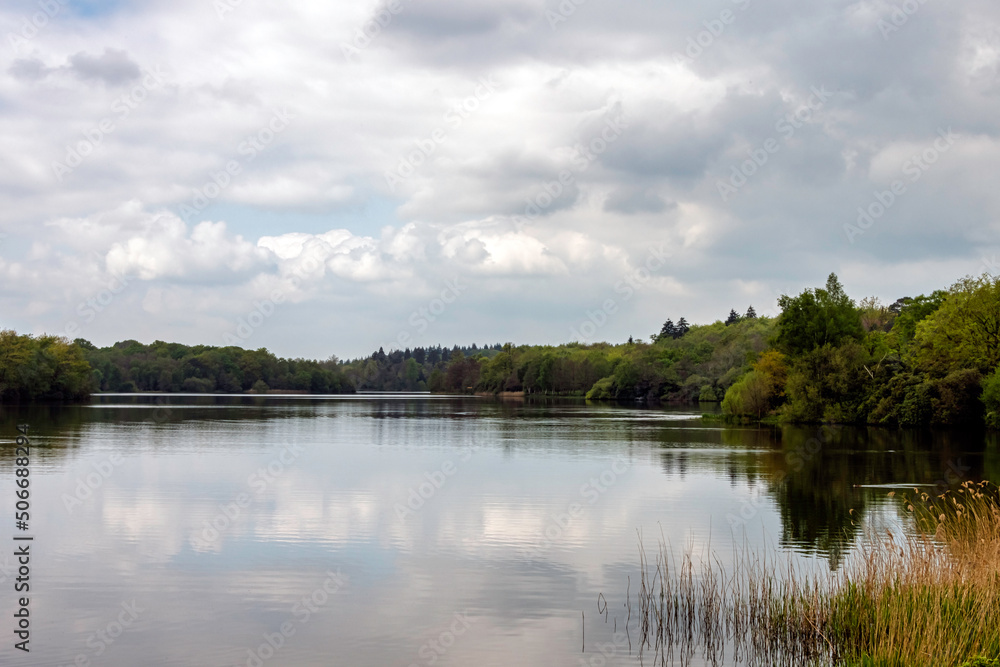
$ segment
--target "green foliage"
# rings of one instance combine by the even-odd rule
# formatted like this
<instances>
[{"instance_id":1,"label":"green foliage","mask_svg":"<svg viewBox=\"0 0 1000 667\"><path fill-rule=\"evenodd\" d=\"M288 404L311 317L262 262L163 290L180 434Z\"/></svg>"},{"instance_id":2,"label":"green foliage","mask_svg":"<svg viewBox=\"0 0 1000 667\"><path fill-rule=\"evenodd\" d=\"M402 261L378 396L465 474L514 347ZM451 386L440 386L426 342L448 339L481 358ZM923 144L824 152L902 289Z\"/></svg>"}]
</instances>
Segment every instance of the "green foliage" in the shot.
<instances>
[{"instance_id":1,"label":"green foliage","mask_svg":"<svg viewBox=\"0 0 1000 667\"><path fill-rule=\"evenodd\" d=\"M444 372L439 368L435 368L431 373L428 382L428 389L432 392L438 393L446 391L445 382L444 378L445 378Z\"/></svg>"},{"instance_id":2,"label":"green foliage","mask_svg":"<svg viewBox=\"0 0 1000 667\"><path fill-rule=\"evenodd\" d=\"M935 381L935 396L932 400L932 423L936 425L955 426L968 426L983 423L983 405L980 399L982 392L982 376L978 370L973 368L962 368L953 371L943 378Z\"/></svg>"},{"instance_id":3,"label":"green foliage","mask_svg":"<svg viewBox=\"0 0 1000 667\"><path fill-rule=\"evenodd\" d=\"M753 365L752 370L731 386L726 393L722 403L723 414L737 418L754 417L758 420L767 415L783 400L788 370L784 354L775 350L771 350L762 354Z\"/></svg>"},{"instance_id":4,"label":"green foliage","mask_svg":"<svg viewBox=\"0 0 1000 667\"><path fill-rule=\"evenodd\" d=\"M607 400L616 398L614 382L612 378L609 377L598 380L588 392L585 397L589 400Z\"/></svg>"},{"instance_id":5,"label":"green foliage","mask_svg":"<svg viewBox=\"0 0 1000 667\"><path fill-rule=\"evenodd\" d=\"M658 366L663 369L661 394L666 400L683 402L697 400L706 384L711 386L718 401L738 378L748 371L752 363L768 346L768 339L773 336L775 321L769 318L750 318L729 325L719 322L710 325L692 326L686 336L676 340L658 341L655 347Z\"/></svg>"},{"instance_id":6,"label":"green foliage","mask_svg":"<svg viewBox=\"0 0 1000 667\"><path fill-rule=\"evenodd\" d=\"M1000 659L996 658L992 659L984 657L978 657L960 664L960 667L1000 667Z\"/></svg>"},{"instance_id":7,"label":"green foliage","mask_svg":"<svg viewBox=\"0 0 1000 667\"><path fill-rule=\"evenodd\" d=\"M684 336L659 336L654 345L636 341L623 345L571 343L559 346L498 346L490 355L458 356L425 367L424 372L431 380L427 385L434 392L522 392L528 395L576 395L598 400L660 400L680 402L719 401L733 382L746 372L752 363L765 349L774 329L774 319L753 317L727 327L721 322L703 326L686 326ZM346 369L350 377L357 366L353 361Z\"/></svg>"},{"instance_id":8,"label":"green foliage","mask_svg":"<svg viewBox=\"0 0 1000 667\"><path fill-rule=\"evenodd\" d=\"M836 275L831 273L824 288L808 289L796 297L780 296L778 303L782 310L778 323L777 342L779 349L789 354L803 354L825 345L837 345L848 339L861 340L864 334L859 313L853 302L845 293Z\"/></svg>"},{"instance_id":9,"label":"green foliage","mask_svg":"<svg viewBox=\"0 0 1000 667\"><path fill-rule=\"evenodd\" d=\"M917 325L940 307L948 293L943 290L936 290L929 296L921 295L915 298L905 297L897 301L899 311L893 322L892 332L897 338L897 345L904 346L910 342L916 334Z\"/></svg>"},{"instance_id":10,"label":"green foliage","mask_svg":"<svg viewBox=\"0 0 1000 667\"><path fill-rule=\"evenodd\" d=\"M716 388L710 384L706 384L701 387L698 398L698 402L720 402L719 394Z\"/></svg>"},{"instance_id":11,"label":"green foliage","mask_svg":"<svg viewBox=\"0 0 1000 667\"><path fill-rule=\"evenodd\" d=\"M617 388L619 395L626 389L630 387L635 387L639 384L640 378L640 369L635 360L631 357L626 357L619 362L616 366L612 377L614 385Z\"/></svg>"},{"instance_id":12,"label":"green foliage","mask_svg":"<svg viewBox=\"0 0 1000 667\"><path fill-rule=\"evenodd\" d=\"M863 332L886 332L890 331L895 319L897 313L892 309L884 304L876 297L867 297L858 304L858 310Z\"/></svg>"},{"instance_id":13,"label":"green foliage","mask_svg":"<svg viewBox=\"0 0 1000 667\"><path fill-rule=\"evenodd\" d=\"M941 303L939 308L917 324L913 343L916 362L921 368L937 375L944 375L954 368L974 368L985 374L992 372L1000 363L1000 278L985 275L979 278L966 277L955 284Z\"/></svg>"},{"instance_id":14,"label":"green foliage","mask_svg":"<svg viewBox=\"0 0 1000 667\"><path fill-rule=\"evenodd\" d=\"M86 401L91 392L94 375L84 356L84 351L82 347L63 338L45 335L37 337L17 334L10 330L1 330L0 335L0 403L39 401Z\"/></svg>"},{"instance_id":15,"label":"green foliage","mask_svg":"<svg viewBox=\"0 0 1000 667\"><path fill-rule=\"evenodd\" d=\"M793 360L789 372L786 386L787 404L783 409L782 416L788 422L834 422L845 423L861 421L862 415L861 406L866 386L870 381L869 373L865 370L870 358L863 346L855 341L849 341L838 347L828 344L801 355Z\"/></svg>"},{"instance_id":16,"label":"green foliage","mask_svg":"<svg viewBox=\"0 0 1000 667\"><path fill-rule=\"evenodd\" d=\"M651 345L637 340L622 345L573 343L557 346L500 345L384 351L348 362L277 358L270 351L157 342L147 345L129 339L101 349L80 338L72 343L49 336L34 338L0 331L0 400L80 400L93 390L114 391L264 392L278 390L329 393L374 390L584 395L593 400L721 401L724 415L746 419L778 418L790 422L837 422L911 426L1000 424L1000 280L989 276L962 279L949 290L897 301L887 307L871 296L856 307L832 273L823 288L807 289L796 297L782 296L780 318L757 317L752 308L743 317L732 311L726 322L689 326L682 317L676 325L669 319Z\"/></svg>"},{"instance_id":17,"label":"green foliage","mask_svg":"<svg viewBox=\"0 0 1000 667\"><path fill-rule=\"evenodd\" d=\"M748 416L755 417L759 419L765 415L770 408L771 392L771 384L764 374L755 371L751 371L730 387L726 393L721 406L724 414L736 417Z\"/></svg>"},{"instance_id":18,"label":"green foliage","mask_svg":"<svg viewBox=\"0 0 1000 667\"><path fill-rule=\"evenodd\" d=\"M149 391L203 393L221 392L240 393L250 391L262 393L272 389L316 393L353 393L354 389L337 362L278 358L266 349L250 350L234 347L189 346L159 341L146 345L130 339L102 349L88 344L80 347L90 366L94 368L95 390L117 392L145 392Z\"/></svg>"},{"instance_id":19,"label":"green foliage","mask_svg":"<svg viewBox=\"0 0 1000 667\"><path fill-rule=\"evenodd\" d=\"M982 394L981 398L984 405L986 414L985 419L988 426L992 428L1000 428L1000 368L997 368L993 373L983 379L982 386Z\"/></svg>"},{"instance_id":20,"label":"green foliage","mask_svg":"<svg viewBox=\"0 0 1000 667\"><path fill-rule=\"evenodd\" d=\"M474 344L469 347L455 347L451 349L436 347L394 350L387 353L381 349L370 356L344 363L339 366L356 390L377 391L427 391L431 385L435 369L442 372L433 378L434 391L467 391L467 385L462 377L452 376L455 386L448 386L445 371L450 361L458 358L456 353L461 353L463 361L468 358L479 358L484 365L493 360L501 351L501 345L479 347ZM490 383L496 386L496 391L504 391L503 364L503 359L490 368Z\"/></svg>"}]
</instances>

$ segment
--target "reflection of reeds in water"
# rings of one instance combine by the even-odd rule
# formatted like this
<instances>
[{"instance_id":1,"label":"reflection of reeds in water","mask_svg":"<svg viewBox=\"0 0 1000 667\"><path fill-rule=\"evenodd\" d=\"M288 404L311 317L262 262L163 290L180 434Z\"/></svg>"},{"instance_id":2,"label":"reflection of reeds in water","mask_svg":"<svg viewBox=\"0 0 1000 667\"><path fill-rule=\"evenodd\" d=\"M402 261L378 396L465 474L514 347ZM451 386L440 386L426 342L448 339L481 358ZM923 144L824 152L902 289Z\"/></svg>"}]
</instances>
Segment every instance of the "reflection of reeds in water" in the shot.
<instances>
[{"instance_id":1,"label":"reflection of reeds in water","mask_svg":"<svg viewBox=\"0 0 1000 667\"><path fill-rule=\"evenodd\" d=\"M957 491L930 498L926 493L904 503L904 509L913 516L916 529L907 538L868 531L854 554L837 573L804 574L789 563L783 567L744 546L738 549L728 570L713 553L703 560L685 552L678 563L662 538L651 562L640 539L640 575L636 629L639 655L658 664L690 665L697 656L710 665L793 665L889 667L955 667L978 656L1000 658L1000 507L995 486L968 483Z\"/></svg>"}]
</instances>

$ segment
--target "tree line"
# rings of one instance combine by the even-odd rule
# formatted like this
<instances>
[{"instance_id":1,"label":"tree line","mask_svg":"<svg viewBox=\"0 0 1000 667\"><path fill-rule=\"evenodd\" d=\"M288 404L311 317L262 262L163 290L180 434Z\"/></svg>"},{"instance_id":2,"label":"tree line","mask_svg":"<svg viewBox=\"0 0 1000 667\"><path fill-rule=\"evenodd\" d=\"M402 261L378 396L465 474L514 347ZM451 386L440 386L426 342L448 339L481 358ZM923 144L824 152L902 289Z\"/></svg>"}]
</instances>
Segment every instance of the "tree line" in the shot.
<instances>
[{"instance_id":1,"label":"tree line","mask_svg":"<svg viewBox=\"0 0 1000 667\"><path fill-rule=\"evenodd\" d=\"M266 349L246 350L236 347L189 346L159 341L146 345L130 339L100 349L82 338L72 341L45 335L37 337L0 330L0 402L85 401L92 392L188 392L192 393L289 391L316 393L354 393L354 388L335 359L324 361L279 358Z\"/></svg>"},{"instance_id":2,"label":"tree line","mask_svg":"<svg viewBox=\"0 0 1000 667\"><path fill-rule=\"evenodd\" d=\"M49 400L72 402L86 400L92 390L90 367L79 346L68 342L63 338L47 335L36 337L18 334L10 330L0 330L0 403L45 401Z\"/></svg>"},{"instance_id":3,"label":"tree line","mask_svg":"<svg viewBox=\"0 0 1000 667\"><path fill-rule=\"evenodd\" d=\"M929 295L905 297L887 305L872 297L857 304L845 294L835 275L831 274L825 286L779 299L782 311L774 339L766 352L753 361L748 371L727 391L722 407L727 414L739 418L775 418L790 422L829 422L921 426L932 425L955 426L987 425L1000 428L1000 278L987 275L963 278L946 290L938 290Z\"/></svg>"},{"instance_id":4,"label":"tree line","mask_svg":"<svg viewBox=\"0 0 1000 667\"><path fill-rule=\"evenodd\" d=\"M502 344L486 344L481 347L474 343L469 346L454 346L450 348L439 346L407 348L386 353L382 348L365 358L355 359L343 364L343 371L357 391L445 391L438 380L445 369L454 359L470 357L490 358L502 349Z\"/></svg>"},{"instance_id":5,"label":"tree line","mask_svg":"<svg viewBox=\"0 0 1000 667\"><path fill-rule=\"evenodd\" d=\"M368 390L583 396L593 400L719 402L726 417L739 420L772 420L790 423L862 423L907 426L1000 424L1000 279L987 275L963 278L947 289L883 304L873 296L856 302L846 294L835 273L823 286L780 297L778 317L758 316L751 305L743 316L732 309L726 321L690 326L685 318L669 319L646 341L630 337L626 343L571 343L555 346L500 344L382 350L352 361L280 359L266 349L246 350L236 347L188 346L157 341L147 346L131 339L101 349L84 340L69 341L51 336L20 336L11 331L0 332L0 401L84 400L91 391L248 392L285 391L339 393Z\"/></svg>"},{"instance_id":6,"label":"tree line","mask_svg":"<svg viewBox=\"0 0 1000 667\"><path fill-rule=\"evenodd\" d=\"M558 346L506 346L496 355L455 356L433 372L428 387L433 391L522 392L526 394L583 395L590 399L687 402L721 402L724 415L736 420L769 420L790 423L846 423L900 426L1000 426L1000 278L987 275L963 278L947 289L885 304L873 296L856 302L846 294L836 274L829 275L826 285L779 298L780 313L776 318L758 317L752 306L741 316L733 309L726 321L689 326L684 318L669 321L647 343L630 338L624 345L571 343Z\"/></svg>"},{"instance_id":7,"label":"tree line","mask_svg":"<svg viewBox=\"0 0 1000 667\"><path fill-rule=\"evenodd\" d=\"M93 385L97 391L126 392L159 392L224 393L283 391L318 393L353 393L354 387L347 379L335 357L325 361L279 358L265 348L247 350L237 347L190 346L159 341L146 345L133 340L122 341L106 348L98 348L83 339L77 339L76 344L82 348L85 357L92 368Z\"/></svg>"}]
</instances>

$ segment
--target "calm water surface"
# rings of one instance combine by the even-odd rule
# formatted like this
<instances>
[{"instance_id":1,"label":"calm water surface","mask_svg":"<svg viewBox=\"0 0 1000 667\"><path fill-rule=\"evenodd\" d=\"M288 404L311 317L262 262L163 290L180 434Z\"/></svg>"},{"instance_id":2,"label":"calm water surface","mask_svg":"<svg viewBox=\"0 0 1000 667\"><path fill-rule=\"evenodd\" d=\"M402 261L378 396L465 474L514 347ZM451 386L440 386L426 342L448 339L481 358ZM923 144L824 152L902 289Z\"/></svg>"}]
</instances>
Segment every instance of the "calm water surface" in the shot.
<instances>
[{"instance_id":1,"label":"calm water surface","mask_svg":"<svg viewBox=\"0 0 1000 667\"><path fill-rule=\"evenodd\" d=\"M13 441L17 422L30 422L32 439L31 653L16 652L10 619L0 645L0 665L212 666L312 665L636 665L639 659L613 637L626 626L625 590L638 579L638 533L649 548L663 537L676 551L716 552L725 563L735 544L783 552L804 567L825 571L839 566L865 524L850 517L897 517L899 504L885 496L891 488L1000 477L997 437L954 433L903 433L874 429L734 428L703 421L689 409L642 409L571 402L529 402L413 395L363 395L348 397L234 397L101 395L89 406L0 408L0 494L8 524L0 538L13 545ZM0 612L9 620L15 610L13 546L0 555ZM609 602L605 616L598 615L597 600L602 592Z\"/></svg>"}]
</instances>

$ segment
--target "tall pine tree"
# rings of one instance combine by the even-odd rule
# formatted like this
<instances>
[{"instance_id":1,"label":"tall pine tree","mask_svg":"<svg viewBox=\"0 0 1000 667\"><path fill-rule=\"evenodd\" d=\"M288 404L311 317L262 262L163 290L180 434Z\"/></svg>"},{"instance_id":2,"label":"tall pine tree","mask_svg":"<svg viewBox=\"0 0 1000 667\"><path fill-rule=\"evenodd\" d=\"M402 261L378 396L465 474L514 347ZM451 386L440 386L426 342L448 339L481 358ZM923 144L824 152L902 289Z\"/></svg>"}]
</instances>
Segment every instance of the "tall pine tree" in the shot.
<instances>
[{"instance_id":1,"label":"tall pine tree","mask_svg":"<svg viewBox=\"0 0 1000 667\"><path fill-rule=\"evenodd\" d=\"M678 321L674 331L674 339L679 338L685 335L689 330L689 326L685 318L681 317Z\"/></svg>"},{"instance_id":2,"label":"tall pine tree","mask_svg":"<svg viewBox=\"0 0 1000 667\"><path fill-rule=\"evenodd\" d=\"M675 338L675 326L672 320L668 319L664 324L660 331L659 338Z\"/></svg>"}]
</instances>

